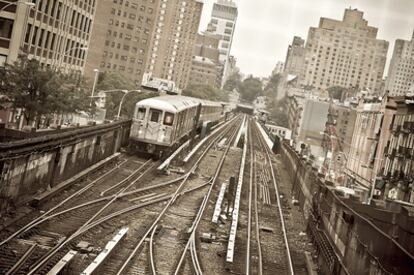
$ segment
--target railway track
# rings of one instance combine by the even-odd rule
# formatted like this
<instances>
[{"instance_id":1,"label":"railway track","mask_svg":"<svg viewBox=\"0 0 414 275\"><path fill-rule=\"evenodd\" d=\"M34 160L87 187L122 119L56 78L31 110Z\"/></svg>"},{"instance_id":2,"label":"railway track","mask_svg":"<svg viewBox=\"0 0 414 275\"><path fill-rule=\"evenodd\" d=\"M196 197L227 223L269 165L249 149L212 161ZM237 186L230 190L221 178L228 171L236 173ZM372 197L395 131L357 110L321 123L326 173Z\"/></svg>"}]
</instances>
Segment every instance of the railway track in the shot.
<instances>
[{"instance_id":1,"label":"railway track","mask_svg":"<svg viewBox=\"0 0 414 275\"><path fill-rule=\"evenodd\" d=\"M17 225L15 232L3 238L0 244L0 273L17 274L46 274L56 265L62 262L61 259L76 247L76 243L100 243L94 247L99 248L121 223L125 224L129 220L134 220L136 213L142 213L148 216L149 221L161 212L160 203L174 201L180 197L206 188L211 182L204 182L184 188L179 187L192 176L198 166L199 160L183 175L177 177L171 176L163 177L159 182L145 181L156 166L154 162L150 160L141 161L127 159L115 167L82 186L68 196L58 203L47 202L38 216L22 225ZM207 147L201 149L204 153L198 159L203 158L208 150L220 140L237 123L233 121L214 137ZM146 228L138 227L128 231L130 235L148 236ZM111 274L115 265L111 263L115 257L110 257L103 265ZM75 266L73 272L81 271L83 265ZM138 275L140 268L132 268L131 272ZM102 236L102 240L97 240L95 236ZM119 261L123 261L122 253L120 253ZM154 239L155 228L151 235Z\"/></svg>"},{"instance_id":2,"label":"railway track","mask_svg":"<svg viewBox=\"0 0 414 275\"><path fill-rule=\"evenodd\" d=\"M250 142L255 161L252 167L254 178L254 210L249 204L249 212L254 212L254 228L248 228L253 231L254 239L254 250L246 252L250 257L255 259L254 266L246 267L254 274L295 274L289 241L287 235L284 216L278 184L277 183L269 149L265 143L254 122L251 122L250 132L251 136ZM254 145L251 140L259 140ZM258 165L257 160L261 160L262 165ZM266 271L262 268L266 265Z\"/></svg>"},{"instance_id":3,"label":"railway track","mask_svg":"<svg viewBox=\"0 0 414 275\"><path fill-rule=\"evenodd\" d=\"M106 221L134 210L157 202L161 202L171 198L171 195L159 196L154 200L154 196L147 193L153 190L171 187L172 184L189 177L191 173L187 173L186 175L149 186L139 188L134 185L155 166L153 162L149 160L139 164L138 168L130 169L134 166L129 165L125 170L127 176L119 180L114 181L112 180L107 184L102 180L113 175L119 169L128 161L124 162L100 176L65 199L44 212L33 220L22 226L12 234L3 239L0 244L4 255L0 254L1 258L10 259L0 264L0 269L3 271L19 269L28 270L27 274L44 273L52 266L48 262L55 263L50 259L62 256L62 248L82 234L96 226ZM27 241L32 244L40 241L38 237L45 239L45 233L38 229L39 226L45 227L45 223L48 229L47 233L51 235L46 246L33 253L32 257L28 260L28 254L20 255L14 253L11 255L6 255L8 251L13 250L13 245L9 243L13 241L20 243ZM136 204L130 207L124 206L118 209L111 206L117 200L125 196L133 195L138 193L143 196L130 199L129 202ZM23 267L19 264L17 269L17 263L24 262L29 261ZM106 203L98 209L97 210L96 205ZM151 200L148 204L145 202ZM75 200L77 204L73 204Z\"/></svg>"},{"instance_id":4,"label":"railway track","mask_svg":"<svg viewBox=\"0 0 414 275\"><path fill-rule=\"evenodd\" d=\"M128 274L134 270L139 270L137 265L146 262L147 269L145 274L154 274L162 269L174 266L170 259L163 257L162 265L157 259L163 251L159 244L176 248L177 243L171 238L181 237L186 238L190 233L184 233L183 228L188 228L194 214L189 211L187 212L182 210L178 211L178 209L183 209L183 204L187 203L187 209L192 209L200 205L189 205L192 203L185 200L190 196L185 196L185 194L192 192L191 196L193 201L195 196L202 196L203 193L206 193L205 188L210 188L212 184L212 179L206 176L196 168L204 166L200 163L207 158L211 148L217 144L221 140L233 129L237 127L238 121L236 121L215 138L205 147L197 157L196 161L189 167L188 172L165 205L161 210L157 216L153 218L153 222L145 227L145 233L139 238L134 247L122 264L116 263L111 264L120 266L116 274ZM173 220L186 215L187 215L187 226L183 225L180 231L168 226L168 219ZM167 240L162 239L157 235L152 235L157 226L160 226L161 232ZM197 171L201 177L194 179L190 179L190 175ZM150 252L143 256L142 250ZM153 236L147 244L146 238ZM150 270L154 268L158 271ZM167 237L171 237L170 241Z\"/></svg>"},{"instance_id":5,"label":"railway track","mask_svg":"<svg viewBox=\"0 0 414 275\"><path fill-rule=\"evenodd\" d=\"M204 274L205 270L203 253L199 252L201 232L198 225L206 220L206 214L211 208L211 198L219 194L216 184L227 155L240 126L240 119L236 119L210 140L195 154L196 160L190 161L184 174L157 177L157 182L146 180L157 165L151 160L126 160L88 183L78 191L42 213L36 218L0 242L0 258L3 259L3 251L13 251L13 245L17 244L16 253L8 254L6 264L1 263L0 267L9 274L45 274L79 242L96 243L94 247L98 249L122 226L127 225L139 215L145 218L146 224L133 225L128 232L126 244L114 255L110 255L101 265L102 274L157 274L161 273L182 274ZM255 123L249 120L248 135L248 147L245 173L246 183L243 189L248 193L247 229L242 229L238 234L247 234L244 242L237 241L235 258L243 258L234 262L245 262L244 267L245 274L295 274L283 217L283 210L269 151L256 127ZM165 258L164 250L181 248L181 253ZM87 263L83 263L73 269L74 273L81 273ZM180 225L168 226L173 220L187 221ZM96 240L97 235L102 236L102 240ZM136 239L135 244L130 243L132 239ZM219 142L222 150L217 150Z\"/></svg>"}]
</instances>

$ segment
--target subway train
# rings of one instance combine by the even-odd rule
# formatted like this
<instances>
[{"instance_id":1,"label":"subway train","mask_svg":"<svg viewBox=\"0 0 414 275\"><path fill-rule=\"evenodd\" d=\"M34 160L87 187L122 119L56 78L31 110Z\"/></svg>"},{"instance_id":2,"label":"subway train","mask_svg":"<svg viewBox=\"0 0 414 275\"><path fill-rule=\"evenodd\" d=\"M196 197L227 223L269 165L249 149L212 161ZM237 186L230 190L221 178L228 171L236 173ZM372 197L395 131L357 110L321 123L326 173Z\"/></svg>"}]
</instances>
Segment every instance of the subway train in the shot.
<instances>
[{"instance_id":1,"label":"subway train","mask_svg":"<svg viewBox=\"0 0 414 275\"><path fill-rule=\"evenodd\" d=\"M209 122L214 125L224 118L224 105L220 103L190 97L175 95L166 95L145 99L136 103L130 134L130 149L137 152L147 153L156 157L161 158L166 156L177 148L190 137L190 135L202 126L204 122Z\"/></svg>"}]
</instances>

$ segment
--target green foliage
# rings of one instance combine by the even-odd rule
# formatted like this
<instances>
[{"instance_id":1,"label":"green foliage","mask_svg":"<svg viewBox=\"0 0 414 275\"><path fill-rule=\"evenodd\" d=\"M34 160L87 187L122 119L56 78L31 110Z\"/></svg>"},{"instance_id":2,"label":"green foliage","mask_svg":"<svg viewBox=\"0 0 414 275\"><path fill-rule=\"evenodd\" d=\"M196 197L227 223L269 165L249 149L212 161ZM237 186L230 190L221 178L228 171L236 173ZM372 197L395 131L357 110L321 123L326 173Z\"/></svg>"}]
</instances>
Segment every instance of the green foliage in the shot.
<instances>
[{"instance_id":1,"label":"green foliage","mask_svg":"<svg viewBox=\"0 0 414 275\"><path fill-rule=\"evenodd\" d=\"M112 119L116 117L118 112L120 102L124 94L121 90L135 90L140 89L134 82L127 78L119 74L115 73L104 73L99 74L98 80L95 92L99 94L99 91L105 91L120 90L106 93L105 106L107 119ZM141 93L135 92L131 92L126 95L122 107L121 112L121 116L124 117L131 118L133 115L135 104L141 100L158 95L156 92L143 92Z\"/></svg>"},{"instance_id":2,"label":"green foliage","mask_svg":"<svg viewBox=\"0 0 414 275\"><path fill-rule=\"evenodd\" d=\"M272 101L268 103L268 110L270 113L270 119L278 125L286 128L290 125L288 125L287 104L287 97L283 97L281 100L277 101Z\"/></svg>"},{"instance_id":3,"label":"green foliage","mask_svg":"<svg viewBox=\"0 0 414 275\"><path fill-rule=\"evenodd\" d=\"M188 96L203 99L215 101L228 101L228 94L225 90L216 89L208 85L202 84L190 84L182 93L183 96Z\"/></svg>"},{"instance_id":4,"label":"green foliage","mask_svg":"<svg viewBox=\"0 0 414 275\"><path fill-rule=\"evenodd\" d=\"M239 86L239 92L240 94L242 99L248 102L253 102L256 97L261 95L263 93L262 84L262 83L259 78L256 78L251 76L243 80Z\"/></svg>"},{"instance_id":5,"label":"green foliage","mask_svg":"<svg viewBox=\"0 0 414 275\"><path fill-rule=\"evenodd\" d=\"M88 93L83 87L83 83L81 79L69 75L65 75L48 67L42 67L38 61L33 59L29 60L26 56L20 56L18 60L13 64L6 64L6 66L0 69L0 94L5 95L2 99L3 103L7 100L14 109L18 108L22 109L22 113L28 125L36 121L36 127L38 127L42 117L47 117L53 114L73 113L89 109Z\"/></svg>"},{"instance_id":6,"label":"green foliage","mask_svg":"<svg viewBox=\"0 0 414 275\"><path fill-rule=\"evenodd\" d=\"M225 83L223 87L224 90L229 91L233 91L234 89L238 89L238 88L241 83L241 76L239 72L235 72L235 73L228 77L228 78Z\"/></svg>"},{"instance_id":7,"label":"green foliage","mask_svg":"<svg viewBox=\"0 0 414 275\"><path fill-rule=\"evenodd\" d=\"M273 98L277 97L278 91L278 87L282 77L280 74L275 74L270 78L269 82L264 89L264 95L266 95L268 97Z\"/></svg>"},{"instance_id":8,"label":"green foliage","mask_svg":"<svg viewBox=\"0 0 414 275\"><path fill-rule=\"evenodd\" d=\"M122 75L115 73L101 72L103 73L99 73L97 85L95 90L98 91L103 90L107 91L108 90L122 89L129 90L137 89L138 88L134 83L134 82L127 78Z\"/></svg>"}]
</instances>

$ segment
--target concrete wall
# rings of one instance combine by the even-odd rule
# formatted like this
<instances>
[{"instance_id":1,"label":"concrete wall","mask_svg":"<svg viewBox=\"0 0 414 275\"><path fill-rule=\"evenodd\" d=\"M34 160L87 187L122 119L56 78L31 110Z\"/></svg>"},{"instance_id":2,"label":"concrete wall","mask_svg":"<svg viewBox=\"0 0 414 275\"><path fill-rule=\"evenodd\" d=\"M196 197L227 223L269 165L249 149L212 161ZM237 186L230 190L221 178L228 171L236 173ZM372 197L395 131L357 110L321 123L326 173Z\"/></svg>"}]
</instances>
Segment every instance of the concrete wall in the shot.
<instances>
[{"instance_id":1,"label":"concrete wall","mask_svg":"<svg viewBox=\"0 0 414 275\"><path fill-rule=\"evenodd\" d=\"M6 211L11 207L18 205L30 199L32 195L39 193L75 175L79 172L120 150L121 144L125 145L128 141L130 125L130 121L122 121L114 123L84 128L57 134L46 135L44 136L4 143L0 143L0 169L1 173L0 194L0 214Z\"/></svg>"},{"instance_id":2,"label":"concrete wall","mask_svg":"<svg viewBox=\"0 0 414 275\"><path fill-rule=\"evenodd\" d=\"M364 215L367 211L362 211L363 205L351 198L346 199L333 189L328 183L324 183L322 179L312 167L310 163L306 163L287 143L283 143L280 152L283 161L292 178L292 192L299 201L300 206L308 220L308 230L318 249L319 255L318 259L322 274L387 274L391 272L395 274L410 274L414 268L414 257L393 239L385 232ZM406 242L408 236L404 236Z\"/></svg>"}]
</instances>

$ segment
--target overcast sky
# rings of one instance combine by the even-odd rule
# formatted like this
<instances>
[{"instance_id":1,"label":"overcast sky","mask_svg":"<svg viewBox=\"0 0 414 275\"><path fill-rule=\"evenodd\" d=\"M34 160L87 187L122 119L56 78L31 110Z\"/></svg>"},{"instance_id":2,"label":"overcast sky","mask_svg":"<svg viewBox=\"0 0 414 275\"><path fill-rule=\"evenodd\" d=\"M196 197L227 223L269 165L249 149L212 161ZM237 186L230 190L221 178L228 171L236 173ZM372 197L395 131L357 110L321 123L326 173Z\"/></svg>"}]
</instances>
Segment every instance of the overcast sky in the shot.
<instances>
[{"instance_id":1,"label":"overcast sky","mask_svg":"<svg viewBox=\"0 0 414 275\"><path fill-rule=\"evenodd\" d=\"M325 17L342 20L344 9L348 7L356 8L364 12L364 18L368 20L368 24L379 29L378 38L386 40L390 42L388 55L390 60L395 40L399 38L410 40L414 29L414 0L234 0L237 4L239 13L231 52L237 59L237 65L244 74L252 74L256 76L269 76L277 61L285 61L287 49L295 34L306 39L309 27L318 25L320 17ZM204 0L204 7L200 29L204 31L210 18L212 5L216 0Z\"/></svg>"}]
</instances>

